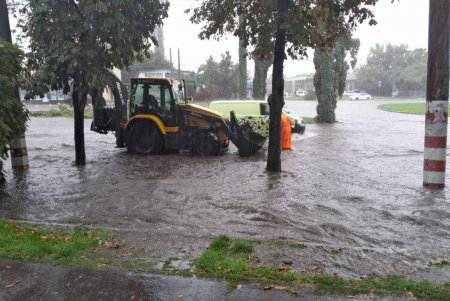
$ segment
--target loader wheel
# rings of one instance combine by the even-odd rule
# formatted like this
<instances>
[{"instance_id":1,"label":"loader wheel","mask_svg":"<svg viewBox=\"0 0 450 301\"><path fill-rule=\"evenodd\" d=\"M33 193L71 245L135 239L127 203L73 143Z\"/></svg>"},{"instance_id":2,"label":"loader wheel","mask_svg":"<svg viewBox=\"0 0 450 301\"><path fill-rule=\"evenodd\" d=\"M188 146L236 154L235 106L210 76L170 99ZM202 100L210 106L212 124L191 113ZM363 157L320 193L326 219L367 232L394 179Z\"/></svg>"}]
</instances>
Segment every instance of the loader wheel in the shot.
<instances>
[{"instance_id":1,"label":"loader wheel","mask_svg":"<svg viewBox=\"0 0 450 301\"><path fill-rule=\"evenodd\" d=\"M139 120L134 123L129 130L129 137L127 145L127 150L131 153L144 154L148 154L153 155L160 154L163 148L163 138L155 124L153 122L146 120Z\"/></svg>"},{"instance_id":2,"label":"loader wheel","mask_svg":"<svg viewBox=\"0 0 450 301\"><path fill-rule=\"evenodd\" d=\"M191 149L192 154L202 156L217 156L220 152L220 147L219 142L217 137L213 132L200 132L195 134L192 140Z\"/></svg>"}]
</instances>

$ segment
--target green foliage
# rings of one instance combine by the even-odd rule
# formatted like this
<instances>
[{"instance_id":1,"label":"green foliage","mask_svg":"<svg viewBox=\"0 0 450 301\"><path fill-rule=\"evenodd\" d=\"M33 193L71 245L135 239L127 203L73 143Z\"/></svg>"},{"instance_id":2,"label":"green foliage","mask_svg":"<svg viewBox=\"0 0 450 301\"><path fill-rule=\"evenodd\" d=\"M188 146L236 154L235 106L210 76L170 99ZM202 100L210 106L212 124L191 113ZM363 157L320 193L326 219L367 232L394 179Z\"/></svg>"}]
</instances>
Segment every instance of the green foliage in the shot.
<instances>
[{"instance_id":1,"label":"green foliage","mask_svg":"<svg viewBox=\"0 0 450 301\"><path fill-rule=\"evenodd\" d=\"M370 24L376 24L373 13L367 6L376 4L377 0L344 1L316 0L307 0L303 1L287 0L287 9L285 29L288 46L287 51L292 58L299 58L305 56L307 47L320 48L328 48L333 45L336 39L340 37L348 37L353 29L364 20L370 19ZM273 51L278 15L277 10L277 0L260 0L256 1L250 0L237 1L233 0L211 1L203 1L200 7L194 9L191 18L192 23L201 24L205 23L199 36L202 39L216 38L230 32L237 36L244 42L244 46L252 45L254 49L250 53L255 56L266 55ZM256 47L258 45L267 45L267 47ZM242 22L238 22L238 16L241 17ZM322 23L325 18L327 23Z\"/></svg>"},{"instance_id":2,"label":"green foliage","mask_svg":"<svg viewBox=\"0 0 450 301\"><path fill-rule=\"evenodd\" d=\"M262 100L265 99L266 91L267 93L266 82L268 70L272 64L272 60L266 60L258 58L255 58L254 61L255 67L253 83L253 98Z\"/></svg>"},{"instance_id":3,"label":"green foliage","mask_svg":"<svg viewBox=\"0 0 450 301\"><path fill-rule=\"evenodd\" d=\"M125 84L130 84L130 78L135 77L136 74L141 71L146 71L160 69L165 69L174 70L174 66L169 62L161 51L151 51L150 56L145 58L142 62L136 62L127 68L121 70L121 74L122 80ZM177 77L177 70L169 77L173 78Z\"/></svg>"},{"instance_id":4,"label":"green foliage","mask_svg":"<svg viewBox=\"0 0 450 301\"><path fill-rule=\"evenodd\" d=\"M406 91L412 90L417 91L425 91L426 87L426 76L427 54L426 49L420 49L408 50L408 46L404 44L398 45L389 44L384 46L378 44L371 49L366 64L360 67L357 71L358 84L359 88L363 89L373 94L377 95L390 96L394 89ZM381 87L378 86L380 81Z\"/></svg>"},{"instance_id":5,"label":"green foliage","mask_svg":"<svg viewBox=\"0 0 450 301\"><path fill-rule=\"evenodd\" d=\"M99 245L100 240L108 238L110 234L104 231L96 231L90 230L84 227L77 227L73 229L63 228L62 227L54 228L35 227L31 225L23 224L16 224L0 221L0 256L5 257L26 259L28 258L49 260L53 262L66 264L75 262L81 255L87 255L89 250Z\"/></svg>"},{"instance_id":6,"label":"green foliage","mask_svg":"<svg viewBox=\"0 0 450 301\"><path fill-rule=\"evenodd\" d=\"M234 240L222 235L212 241L209 248L195 261L196 273L202 276L211 276L226 279L231 287L235 286L240 282L244 282L257 281L265 285L292 283L295 279L294 274L290 271L278 271L277 269L268 267L254 267L250 265L248 258L252 256L253 248L253 243L249 241Z\"/></svg>"},{"instance_id":7,"label":"green foliage","mask_svg":"<svg viewBox=\"0 0 450 301\"><path fill-rule=\"evenodd\" d=\"M227 33L232 33L243 42L242 47L252 46L253 50L249 52L253 57L260 57L267 56L273 52L274 57L272 83L272 94L269 98L269 103L271 110L269 143L266 170L281 172L279 122L284 101L283 62L286 58L286 45L288 55L295 59L307 56L307 47L326 49L332 48L337 38L348 38L355 27L366 19L370 19L369 25L376 24L373 13L367 6L376 4L377 0L305 0L301 1L291 0L244 0L240 1L230 0L217 1L213 0L205 0L199 7L194 9L190 21L197 24L204 24L199 35L201 39L217 38Z\"/></svg>"},{"instance_id":8,"label":"green foliage","mask_svg":"<svg viewBox=\"0 0 450 301\"><path fill-rule=\"evenodd\" d=\"M352 58L351 67L355 66L360 43L358 39L347 39L339 38L333 50L326 50L316 49L314 55L314 61L316 72L314 78L314 83L318 99L317 114L316 121L321 122L330 123L335 122L335 111L337 104L337 95L342 96L345 89L347 74L350 67L345 60L348 52Z\"/></svg>"},{"instance_id":9,"label":"green foliage","mask_svg":"<svg viewBox=\"0 0 450 301\"><path fill-rule=\"evenodd\" d=\"M18 88L18 76L22 69L21 65L23 58L23 53L17 48L11 44L5 41L0 41L0 127L0 183L4 181L3 164L2 160L6 159L8 152L7 146L11 138L17 137L25 132L26 128L26 122L28 119L28 112L20 101L16 96L16 92Z\"/></svg>"},{"instance_id":10,"label":"green foliage","mask_svg":"<svg viewBox=\"0 0 450 301\"><path fill-rule=\"evenodd\" d=\"M336 76L333 64L334 59L332 53L329 51L323 51L319 49L316 49L314 55L314 63L316 70L314 77L314 84L318 101L316 122L331 123L335 122L336 94L334 85Z\"/></svg>"},{"instance_id":11,"label":"green foliage","mask_svg":"<svg viewBox=\"0 0 450 301\"><path fill-rule=\"evenodd\" d=\"M137 60L142 60L150 55L150 48L153 44L157 44L154 33L156 26L161 25L163 19L167 17L169 3L164 0L135 0L121 1L99 0L59 0L30 0L25 2L20 11L23 17L18 24L23 30L23 36L29 41L27 67L28 74L25 89L29 92L28 97L45 94L49 89L59 89L63 88L65 93L70 90L69 81L73 81L72 101L74 106L75 165L84 165L86 161L84 147L84 110L88 93L94 90L101 91L109 84L109 72L115 67L123 70Z\"/></svg>"},{"instance_id":12,"label":"green foliage","mask_svg":"<svg viewBox=\"0 0 450 301\"><path fill-rule=\"evenodd\" d=\"M232 62L230 53L228 51L220 57L222 57L221 62L216 62L211 55L207 60L206 63L201 65L198 70L198 79L201 85L204 85L209 93L208 98L210 100L222 98L228 99L236 97L238 93L239 66Z\"/></svg>"},{"instance_id":13,"label":"green foliage","mask_svg":"<svg viewBox=\"0 0 450 301\"><path fill-rule=\"evenodd\" d=\"M30 0L21 10L23 18L20 23L24 32L24 36L30 39L28 59L28 70L34 73L29 78L27 90L38 95L50 87L53 89L66 88L69 77L74 79L75 90L81 90L88 93L92 87L103 87L105 83L104 75L106 71L116 67L121 69L131 65L137 59L143 60L145 56L149 56L151 44L156 42L154 34L155 27L162 24L162 20L167 16L168 2L156 0L107 1L103 0L82 0L78 1L68 0L57 1L51 0Z\"/></svg>"},{"instance_id":14,"label":"green foliage","mask_svg":"<svg viewBox=\"0 0 450 301\"><path fill-rule=\"evenodd\" d=\"M359 39L344 39L340 38L333 49L334 63L334 72L335 76L334 89L337 95L341 98L346 86L347 74L350 67L345 60L348 53L352 59L350 63L352 69L354 68L357 61L357 56L359 49L360 43Z\"/></svg>"}]
</instances>

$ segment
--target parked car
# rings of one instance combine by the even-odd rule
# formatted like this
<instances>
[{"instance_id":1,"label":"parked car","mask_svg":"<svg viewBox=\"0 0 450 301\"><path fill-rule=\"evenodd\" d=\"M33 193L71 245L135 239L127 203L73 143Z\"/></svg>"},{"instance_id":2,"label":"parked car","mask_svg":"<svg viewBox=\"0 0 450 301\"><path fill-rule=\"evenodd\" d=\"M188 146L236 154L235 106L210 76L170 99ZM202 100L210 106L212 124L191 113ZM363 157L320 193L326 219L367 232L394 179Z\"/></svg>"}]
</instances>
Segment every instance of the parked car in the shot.
<instances>
[{"instance_id":1,"label":"parked car","mask_svg":"<svg viewBox=\"0 0 450 301\"><path fill-rule=\"evenodd\" d=\"M350 94L349 99L352 100L356 101L361 100L371 100L371 95L367 93L356 93L351 95Z\"/></svg>"},{"instance_id":2,"label":"parked car","mask_svg":"<svg viewBox=\"0 0 450 301\"><path fill-rule=\"evenodd\" d=\"M266 137L268 136L269 130L269 106L266 101L256 100L222 100L220 101L214 101L209 104L209 108L215 111L222 113L225 117L230 118L230 112L234 111L239 123L248 122L254 131ZM305 124L302 118L295 114L283 109L283 113L289 116L291 120L292 127L291 131L294 133L303 133L305 129Z\"/></svg>"},{"instance_id":3,"label":"parked car","mask_svg":"<svg viewBox=\"0 0 450 301\"><path fill-rule=\"evenodd\" d=\"M343 96L350 96L356 93L352 90L347 90L343 92Z\"/></svg>"},{"instance_id":4,"label":"parked car","mask_svg":"<svg viewBox=\"0 0 450 301\"><path fill-rule=\"evenodd\" d=\"M296 91L296 95L299 96L303 97L307 95L308 92L305 90L300 89Z\"/></svg>"}]
</instances>

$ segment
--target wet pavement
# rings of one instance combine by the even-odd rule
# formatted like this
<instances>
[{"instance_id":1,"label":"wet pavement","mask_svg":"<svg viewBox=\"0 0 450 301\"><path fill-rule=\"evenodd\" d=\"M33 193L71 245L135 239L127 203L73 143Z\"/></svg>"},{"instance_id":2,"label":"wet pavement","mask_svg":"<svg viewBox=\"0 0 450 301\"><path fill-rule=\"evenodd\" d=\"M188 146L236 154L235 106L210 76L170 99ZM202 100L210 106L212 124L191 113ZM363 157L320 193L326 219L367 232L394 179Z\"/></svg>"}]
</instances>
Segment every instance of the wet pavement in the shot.
<instances>
[{"instance_id":1,"label":"wet pavement","mask_svg":"<svg viewBox=\"0 0 450 301\"><path fill-rule=\"evenodd\" d=\"M213 301L245 301L249 300L270 301L391 301L407 301L407 298L375 297L369 297L351 298L347 297L315 295L308 291L302 292L298 295L293 295L283 291L275 290L264 290L248 285L236 290L229 290L223 281L219 281L169 276L162 276L134 273L126 273L115 271L98 271L90 269L71 267L60 267L42 263L32 263L0 258L0 300L7 301L36 301L40 300L47 301L59 300L72 301L92 300L99 301L127 300L144 301Z\"/></svg>"},{"instance_id":2,"label":"wet pavement","mask_svg":"<svg viewBox=\"0 0 450 301\"><path fill-rule=\"evenodd\" d=\"M269 174L265 170L267 148L250 158L240 158L235 147L220 157L194 157L188 154L153 156L129 155L122 149L117 149L112 135L103 136L89 131L90 121L86 121L86 150L88 164L82 168L74 167L73 120L64 118L31 118L27 139L31 169L24 175L14 174L9 170L10 163L6 162L8 178L6 185L0 189L0 218L67 224L81 224L119 229L140 248L147 250L147 255L157 262L182 251L187 261L198 256L215 236L222 234L237 238L276 242L277 251L263 243L257 248L258 255L268 264L278 265L282 258L291 258L295 270L304 271L316 266L324 273L355 277L398 274L438 282L449 282L449 269L435 265L450 258L450 213L449 188L437 192L422 188L424 116L393 113L377 110L378 105L389 101L376 100L368 102L339 102L337 112L338 123L330 125L307 125L305 137L294 136L294 150L282 152L282 174ZM314 116L316 102L287 102L290 110L302 116ZM306 248L293 248L286 244L303 244Z\"/></svg>"}]
</instances>

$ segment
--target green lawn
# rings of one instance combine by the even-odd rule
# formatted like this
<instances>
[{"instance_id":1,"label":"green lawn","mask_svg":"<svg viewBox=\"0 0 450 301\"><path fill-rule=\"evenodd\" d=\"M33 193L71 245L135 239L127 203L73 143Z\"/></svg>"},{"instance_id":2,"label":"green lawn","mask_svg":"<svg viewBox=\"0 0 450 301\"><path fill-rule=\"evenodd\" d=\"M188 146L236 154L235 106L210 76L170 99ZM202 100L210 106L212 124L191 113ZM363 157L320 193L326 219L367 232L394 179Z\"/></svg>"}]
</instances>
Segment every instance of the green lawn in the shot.
<instances>
[{"instance_id":1,"label":"green lawn","mask_svg":"<svg viewBox=\"0 0 450 301\"><path fill-rule=\"evenodd\" d=\"M30 116L33 117L68 117L72 118L74 115L74 111L71 109L63 109L65 110L57 109L51 109L53 110L45 111L34 111L30 112ZM84 117L88 119L93 118L93 110L90 108L86 108L84 112Z\"/></svg>"},{"instance_id":2,"label":"green lawn","mask_svg":"<svg viewBox=\"0 0 450 301\"><path fill-rule=\"evenodd\" d=\"M394 103L392 104L385 104L378 106L379 109L392 112L404 113L413 114L424 115L426 110L426 104L424 103Z\"/></svg>"},{"instance_id":3,"label":"green lawn","mask_svg":"<svg viewBox=\"0 0 450 301\"><path fill-rule=\"evenodd\" d=\"M93 230L83 227L67 228L69 227L47 227L29 224L15 223L0 220L0 257L5 257L19 259L25 259L44 260L61 264L78 264L92 255L91 250L96 247L98 247L100 242L110 238L110 233L103 230Z\"/></svg>"}]
</instances>

